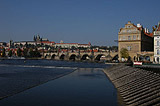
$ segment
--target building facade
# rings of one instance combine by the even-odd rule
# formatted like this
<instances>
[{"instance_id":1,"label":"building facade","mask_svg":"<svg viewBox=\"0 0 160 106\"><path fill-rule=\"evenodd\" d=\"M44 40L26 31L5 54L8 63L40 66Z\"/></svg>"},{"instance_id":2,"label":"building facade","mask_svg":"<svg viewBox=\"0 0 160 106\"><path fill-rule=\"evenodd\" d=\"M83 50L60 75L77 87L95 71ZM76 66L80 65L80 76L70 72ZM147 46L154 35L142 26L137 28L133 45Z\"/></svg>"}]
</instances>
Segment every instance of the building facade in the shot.
<instances>
[{"instance_id":1,"label":"building facade","mask_svg":"<svg viewBox=\"0 0 160 106\"><path fill-rule=\"evenodd\" d=\"M55 47L58 48L69 48L70 49L74 47L75 48L90 48L91 47L91 43L89 42L88 44L84 44L74 43L65 43L61 41L60 43L55 43Z\"/></svg>"},{"instance_id":2,"label":"building facade","mask_svg":"<svg viewBox=\"0 0 160 106\"><path fill-rule=\"evenodd\" d=\"M118 50L119 60L122 61L123 59L120 52L121 52L122 48L126 48L128 51L130 58L130 59L134 61L139 60L139 59L138 53L149 51L153 51L153 40L152 33L149 33L148 29L144 28L143 28L141 24L137 24L137 26L132 23L129 20L127 24L125 24L125 27L120 29L119 33L118 34Z\"/></svg>"},{"instance_id":3,"label":"building facade","mask_svg":"<svg viewBox=\"0 0 160 106\"><path fill-rule=\"evenodd\" d=\"M155 31L154 32L154 62L159 64L160 62L160 23L158 23L158 25Z\"/></svg>"}]
</instances>

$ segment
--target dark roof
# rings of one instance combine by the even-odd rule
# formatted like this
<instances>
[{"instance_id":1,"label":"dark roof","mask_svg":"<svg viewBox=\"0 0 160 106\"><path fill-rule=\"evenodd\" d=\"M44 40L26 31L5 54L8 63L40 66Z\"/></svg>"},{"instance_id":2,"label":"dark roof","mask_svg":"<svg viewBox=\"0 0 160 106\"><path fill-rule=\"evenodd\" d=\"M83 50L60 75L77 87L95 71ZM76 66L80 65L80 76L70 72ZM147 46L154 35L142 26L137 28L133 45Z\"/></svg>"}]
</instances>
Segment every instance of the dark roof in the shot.
<instances>
[{"instance_id":1,"label":"dark roof","mask_svg":"<svg viewBox=\"0 0 160 106\"><path fill-rule=\"evenodd\" d=\"M34 41L16 41L18 42L13 42L16 43L27 42L36 42Z\"/></svg>"}]
</instances>

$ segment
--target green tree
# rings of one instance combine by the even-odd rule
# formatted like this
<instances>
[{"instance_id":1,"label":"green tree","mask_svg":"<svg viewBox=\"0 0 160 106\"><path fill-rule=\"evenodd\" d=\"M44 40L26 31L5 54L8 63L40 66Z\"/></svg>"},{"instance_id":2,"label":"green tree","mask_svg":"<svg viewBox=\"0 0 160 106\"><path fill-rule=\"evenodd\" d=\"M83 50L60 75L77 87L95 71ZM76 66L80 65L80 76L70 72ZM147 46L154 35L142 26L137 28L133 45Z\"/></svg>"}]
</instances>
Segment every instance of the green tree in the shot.
<instances>
[{"instance_id":1,"label":"green tree","mask_svg":"<svg viewBox=\"0 0 160 106\"><path fill-rule=\"evenodd\" d=\"M12 50L10 50L8 54L9 57L13 56L12 55Z\"/></svg>"},{"instance_id":2,"label":"green tree","mask_svg":"<svg viewBox=\"0 0 160 106\"><path fill-rule=\"evenodd\" d=\"M33 51L32 47L29 51L29 56L32 57L41 57L41 56L40 52L36 49Z\"/></svg>"},{"instance_id":3,"label":"green tree","mask_svg":"<svg viewBox=\"0 0 160 106\"><path fill-rule=\"evenodd\" d=\"M23 56L26 57L27 57L28 51L28 49L26 47L23 51Z\"/></svg>"},{"instance_id":4,"label":"green tree","mask_svg":"<svg viewBox=\"0 0 160 106\"><path fill-rule=\"evenodd\" d=\"M6 55L5 48L3 48L2 53L2 57L5 57Z\"/></svg>"},{"instance_id":5,"label":"green tree","mask_svg":"<svg viewBox=\"0 0 160 106\"><path fill-rule=\"evenodd\" d=\"M21 49L19 47L17 51L17 56L20 57L21 57L22 53Z\"/></svg>"},{"instance_id":6,"label":"green tree","mask_svg":"<svg viewBox=\"0 0 160 106\"><path fill-rule=\"evenodd\" d=\"M34 53L32 48L30 48L29 52L29 56L32 57L34 57Z\"/></svg>"},{"instance_id":7,"label":"green tree","mask_svg":"<svg viewBox=\"0 0 160 106\"><path fill-rule=\"evenodd\" d=\"M129 56L128 50L126 48L122 48L120 52L122 58L128 58Z\"/></svg>"},{"instance_id":8,"label":"green tree","mask_svg":"<svg viewBox=\"0 0 160 106\"><path fill-rule=\"evenodd\" d=\"M37 48L36 48L34 52L34 57L40 57L41 56L40 53Z\"/></svg>"}]
</instances>

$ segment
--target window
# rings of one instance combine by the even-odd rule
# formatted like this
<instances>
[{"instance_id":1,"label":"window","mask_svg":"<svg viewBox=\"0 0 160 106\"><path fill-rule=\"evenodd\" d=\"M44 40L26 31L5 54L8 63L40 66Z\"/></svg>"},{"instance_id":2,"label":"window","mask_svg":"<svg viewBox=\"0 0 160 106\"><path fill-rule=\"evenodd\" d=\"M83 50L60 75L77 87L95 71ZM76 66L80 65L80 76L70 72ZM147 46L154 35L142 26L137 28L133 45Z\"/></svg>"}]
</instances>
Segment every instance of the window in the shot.
<instances>
[{"instance_id":1,"label":"window","mask_svg":"<svg viewBox=\"0 0 160 106\"><path fill-rule=\"evenodd\" d=\"M130 33L131 31L132 30L128 30L126 31Z\"/></svg>"},{"instance_id":2,"label":"window","mask_svg":"<svg viewBox=\"0 0 160 106\"><path fill-rule=\"evenodd\" d=\"M133 27L129 25L128 27L127 25L127 28L131 28Z\"/></svg>"},{"instance_id":3,"label":"window","mask_svg":"<svg viewBox=\"0 0 160 106\"><path fill-rule=\"evenodd\" d=\"M137 35L137 40L139 40L139 35Z\"/></svg>"},{"instance_id":4,"label":"window","mask_svg":"<svg viewBox=\"0 0 160 106\"><path fill-rule=\"evenodd\" d=\"M131 51L131 46L129 46L127 47L128 51Z\"/></svg>"},{"instance_id":5,"label":"window","mask_svg":"<svg viewBox=\"0 0 160 106\"><path fill-rule=\"evenodd\" d=\"M121 31L124 33L127 31L123 30Z\"/></svg>"},{"instance_id":6,"label":"window","mask_svg":"<svg viewBox=\"0 0 160 106\"><path fill-rule=\"evenodd\" d=\"M157 41L157 46L159 46L159 41Z\"/></svg>"},{"instance_id":7,"label":"window","mask_svg":"<svg viewBox=\"0 0 160 106\"><path fill-rule=\"evenodd\" d=\"M160 53L159 52L159 48L157 51L157 55L159 55Z\"/></svg>"},{"instance_id":8,"label":"window","mask_svg":"<svg viewBox=\"0 0 160 106\"><path fill-rule=\"evenodd\" d=\"M120 38L122 38L120 35L119 40L123 40Z\"/></svg>"},{"instance_id":9,"label":"window","mask_svg":"<svg viewBox=\"0 0 160 106\"><path fill-rule=\"evenodd\" d=\"M136 40L136 35L133 35L133 40Z\"/></svg>"},{"instance_id":10,"label":"window","mask_svg":"<svg viewBox=\"0 0 160 106\"><path fill-rule=\"evenodd\" d=\"M124 35L122 39L125 40L125 36Z\"/></svg>"},{"instance_id":11,"label":"window","mask_svg":"<svg viewBox=\"0 0 160 106\"><path fill-rule=\"evenodd\" d=\"M131 40L131 36L128 36L128 40Z\"/></svg>"}]
</instances>

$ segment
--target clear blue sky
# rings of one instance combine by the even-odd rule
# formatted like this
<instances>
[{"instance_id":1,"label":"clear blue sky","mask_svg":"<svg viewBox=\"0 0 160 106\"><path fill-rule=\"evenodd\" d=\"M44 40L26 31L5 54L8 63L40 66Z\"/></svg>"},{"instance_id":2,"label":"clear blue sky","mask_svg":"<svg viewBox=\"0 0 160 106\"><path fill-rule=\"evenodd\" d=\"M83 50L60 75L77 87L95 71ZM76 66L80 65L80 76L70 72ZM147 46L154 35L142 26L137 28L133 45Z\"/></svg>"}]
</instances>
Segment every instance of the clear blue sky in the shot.
<instances>
[{"instance_id":1,"label":"clear blue sky","mask_svg":"<svg viewBox=\"0 0 160 106\"><path fill-rule=\"evenodd\" d=\"M119 29L125 25L129 20L136 24L141 23L145 27L149 28L151 32L151 27L156 24L160 21L160 0L0 0L0 41L3 41L7 42L11 39L17 41L32 40L34 35L38 33L45 38L47 38L52 41L58 42L62 40L67 43L86 43L90 42L94 45L105 45L103 46L112 45L118 45L113 41L118 39L118 33Z\"/></svg>"}]
</instances>

